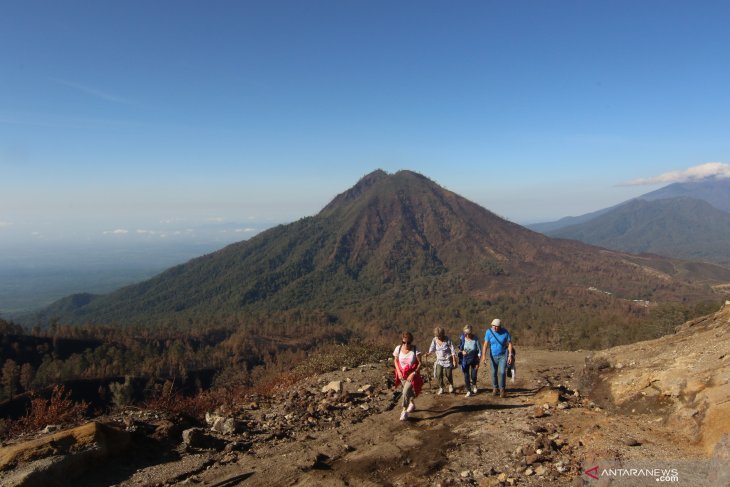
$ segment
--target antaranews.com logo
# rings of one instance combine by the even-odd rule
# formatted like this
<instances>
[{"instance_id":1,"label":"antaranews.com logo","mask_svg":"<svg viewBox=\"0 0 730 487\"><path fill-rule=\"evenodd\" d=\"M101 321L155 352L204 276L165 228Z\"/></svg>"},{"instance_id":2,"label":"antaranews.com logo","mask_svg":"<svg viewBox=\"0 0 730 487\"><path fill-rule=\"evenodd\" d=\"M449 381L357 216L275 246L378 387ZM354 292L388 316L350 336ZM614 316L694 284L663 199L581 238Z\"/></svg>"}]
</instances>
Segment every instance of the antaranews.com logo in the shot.
<instances>
[{"instance_id":1,"label":"antaranews.com logo","mask_svg":"<svg viewBox=\"0 0 730 487\"><path fill-rule=\"evenodd\" d=\"M584 471L583 474L595 480L603 478L628 478L633 477L654 478L656 482L679 482L679 473L677 469L673 468L666 469L660 468L601 468L597 465Z\"/></svg>"}]
</instances>

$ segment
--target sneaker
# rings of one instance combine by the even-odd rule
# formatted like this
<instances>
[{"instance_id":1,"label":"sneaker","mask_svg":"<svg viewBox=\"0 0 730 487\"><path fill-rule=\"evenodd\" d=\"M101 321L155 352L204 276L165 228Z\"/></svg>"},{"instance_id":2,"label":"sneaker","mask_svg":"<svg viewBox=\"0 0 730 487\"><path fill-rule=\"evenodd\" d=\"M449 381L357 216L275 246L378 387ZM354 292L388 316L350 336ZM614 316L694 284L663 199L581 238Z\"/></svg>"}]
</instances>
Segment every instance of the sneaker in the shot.
<instances>
[{"instance_id":1,"label":"sneaker","mask_svg":"<svg viewBox=\"0 0 730 487\"><path fill-rule=\"evenodd\" d=\"M465 397L470 397L472 395L471 391L467 391L465 395Z\"/></svg>"},{"instance_id":2,"label":"sneaker","mask_svg":"<svg viewBox=\"0 0 730 487\"><path fill-rule=\"evenodd\" d=\"M403 410L400 416L400 420L403 421L407 420L408 418L408 414L406 410Z\"/></svg>"},{"instance_id":3,"label":"sneaker","mask_svg":"<svg viewBox=\"0 0 730 487\"><path fill-rule=\"evenodd\" d=\"M439 395L443 394L444 390L443 392L443 388L440 387L438 390L437 395Z\"/></svg>"},{"instance_id":4,"label":"sneaker","mask_svg":"<svg viewBox=\"0 0 730 487\"><path fill-rule=\"evenodd\" d=\"M453 385L449 385L448 390L449 393L453 393L454 391Z\"/></svg>"},{"instance_id":5,"label":"sneaker","mask_svg":"<svg viewBox=\"0 0 730 487\"><path fill-rule=\"evenodd\" d=\"M501 389L500 392L500 396L501 398L505 398L506 396L505 389Z\"/></svg>"},{"instance_id":6,"label":"sneaker","mask_svg":"<svg viewBox=\"0 0 730 487\"><path fill-rule=\"evenodd\" d=\"M416 407L414 402L412 401L411 401L407 409L407 413L411 413L411 412L415 411Z\"/></svg>"},{"instance_id":7,"label":"sneaker","mask_svg":"<svg viewBox=\"0 0 730 487\"><path fill-rule=\"evenodd\" d=\"M495 396L499 395L499 392L497 388L493 388L492 392Z\"/></svg>"},{"instance_id":8,"label":"sneaker","mask_svg":"<svg viewBox=\"0 0 730 487\"><path fill-rule=\"evenodd\" d=\"M472 389L473 394L477 394L478 390L477 386L473 384Z\"/></svg>"}]
</instances>

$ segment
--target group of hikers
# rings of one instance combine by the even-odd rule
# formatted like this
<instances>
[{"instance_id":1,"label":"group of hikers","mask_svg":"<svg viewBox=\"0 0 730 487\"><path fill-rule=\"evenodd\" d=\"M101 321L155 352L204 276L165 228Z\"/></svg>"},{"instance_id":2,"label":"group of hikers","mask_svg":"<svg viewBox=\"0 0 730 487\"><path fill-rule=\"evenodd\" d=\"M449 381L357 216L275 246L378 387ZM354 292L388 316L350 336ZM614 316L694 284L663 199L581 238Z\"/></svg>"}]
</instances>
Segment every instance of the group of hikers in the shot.
<instances>
[{"instance_id":1,"label":"group of hikers","mask_svg":"<svg viewBox=\"0 0 730 487\"><path fill-rule=\"evenodd\" d=\"M427 354L435 354L434 376L439 386L437 394L443 394L447 383L449 394L454 392L453 371L459 364L463 372L466 392L465 398L477 394L477 370L488 359L491 367L492 393L504 398L507 372L510 368L514 381L514 363L515 351L510 333L502 327L500 319L494 319L485 333L482 346L474 333L471 325L465 325L457 349L441 327L434 328L434 336ZM423 386L423 378L420 373L422 365L422 353L413 343L413 335L409 332L403 332L401 343L393 350L396 386L402 384L401 400L402 404L401 420L408 420L408 415L416 409L414 401Z\"/></svg>"}]
</instances>

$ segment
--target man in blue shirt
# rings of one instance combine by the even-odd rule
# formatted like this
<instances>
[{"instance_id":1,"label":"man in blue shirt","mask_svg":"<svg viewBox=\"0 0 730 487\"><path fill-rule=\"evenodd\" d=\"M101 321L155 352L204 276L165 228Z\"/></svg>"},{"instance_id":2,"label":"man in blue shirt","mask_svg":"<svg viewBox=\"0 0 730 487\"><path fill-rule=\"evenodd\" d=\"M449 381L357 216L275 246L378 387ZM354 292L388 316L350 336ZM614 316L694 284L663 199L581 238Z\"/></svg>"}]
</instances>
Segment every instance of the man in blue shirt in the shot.
<instances>
[{"instance_id":1,"label":"man in blue shirt","mask_svg":"<svg viewBox=\"0 0 730 487\"><path fill-rule=\"evenodd\" d=\"M501 319L494 319L491 324L491 328L486 331L484 339L483 350L481 360L483 364L487 356L490 358L492 375L493 394L505 398L506 365L511 364L514 359L514 353L512 343L511 336L507 330L501 327Z\"/></svg>"}]
</instances>

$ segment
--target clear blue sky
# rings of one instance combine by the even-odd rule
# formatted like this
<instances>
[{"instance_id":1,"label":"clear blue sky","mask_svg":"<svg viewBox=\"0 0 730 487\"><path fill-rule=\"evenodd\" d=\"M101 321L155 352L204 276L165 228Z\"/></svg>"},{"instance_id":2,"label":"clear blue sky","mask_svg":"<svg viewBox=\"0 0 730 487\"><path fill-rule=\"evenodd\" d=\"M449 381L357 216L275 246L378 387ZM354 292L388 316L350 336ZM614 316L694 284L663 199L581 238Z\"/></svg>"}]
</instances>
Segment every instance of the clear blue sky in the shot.
<instances>
[{"instance_id":1,"label":"clear blue sky","mask_svg":"<svg viewBox=\"0 0 730 487\"><path fill-rule=\"evenodd\" d=\"M114 230L155 232L218 221L264 226L313 214L335 195L375 168L414 170L514 221L527 224L596 210L649 191L659 186L620 186L626 181L649 178L713 161L730 163L730 31L728 2L620 1L399 2L383 1L43 1L3 1L0 32L0 238L91 238Z\"/></svg>"}]
</instances>

